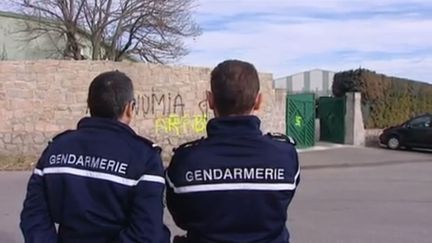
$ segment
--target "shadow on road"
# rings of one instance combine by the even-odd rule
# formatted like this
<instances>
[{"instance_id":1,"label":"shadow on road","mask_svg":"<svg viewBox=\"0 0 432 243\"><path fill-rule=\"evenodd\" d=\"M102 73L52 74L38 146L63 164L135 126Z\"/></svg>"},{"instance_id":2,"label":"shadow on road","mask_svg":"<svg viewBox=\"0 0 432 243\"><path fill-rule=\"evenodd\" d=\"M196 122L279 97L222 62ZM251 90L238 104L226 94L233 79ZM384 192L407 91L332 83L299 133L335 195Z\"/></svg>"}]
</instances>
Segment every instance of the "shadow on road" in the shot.
<instances>
[{"instance_id":1,"label":"shadow on road","mask_svg":"<svg viewBox=\"0 0 432 243\"><path fill-rule=\"evenodd\" d=\"M365 167L369 167L388 166L400 164L424 163L432 163L432 158L430 159L423 159L407 161L408 160L398 160L378 161L363 163L358 163L354 164L347 162L338 164L320 165L309 165L301 166L301 169L306 170L314 169L333 168L346 168Z\"/></svg>"},{"instance_id":2,"label":"shadow on road","mask_svg":"<svg viewBox=\"0 0 432 243\"><path fill-rule=\"evenodd\" d=\"M317 151L301 154L300 155L300 162L302 170L303 169L341 168L362 167L388 166L402 164L425 163L432 163L432 150L392 150L384 148L347 147L345 148L323 151Z\"/></svg>"}]
</instances>

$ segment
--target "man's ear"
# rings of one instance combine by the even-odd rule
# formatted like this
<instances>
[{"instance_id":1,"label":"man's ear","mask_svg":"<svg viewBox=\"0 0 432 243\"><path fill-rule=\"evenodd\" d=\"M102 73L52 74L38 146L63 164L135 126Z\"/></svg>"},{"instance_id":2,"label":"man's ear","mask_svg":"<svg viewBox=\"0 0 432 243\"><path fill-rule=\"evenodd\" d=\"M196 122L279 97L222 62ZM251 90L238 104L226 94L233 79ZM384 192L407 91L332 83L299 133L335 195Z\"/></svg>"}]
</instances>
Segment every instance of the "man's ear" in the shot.
<instances>
[{"instance_id":1,"label":"man's ear","mask_svg":"<svg viewBox=\"0 0 432 243\"><path fill-rule=\"evenodd\" d=\"M254 111L258 111L261 107L263 101L263 97L261 93L258 93L257 98L256 96L255 103L253 109Z\"/></svg>"},{"instance_id":2,"label":"man's ear","mask_svg":"<svg viewBox=\"0 0 432 243\"><path fill-rule=\"evenodd\" d=\"M206 95L208 104L210 109L214 110L214 97L211 91L206 91Z\"/></svg>"},{"instance_id":3,"label":"man's ear","mask_svg":"<svg viewBox=\"0 0 432 243\"><path fill-rule=\"evenodd\" d=\"M133 117L135 108L135 104L134 102L130 102L126 105L125 110L124 116L125 115L127 119L131 121Z\"/></svg>"}]
</instances>

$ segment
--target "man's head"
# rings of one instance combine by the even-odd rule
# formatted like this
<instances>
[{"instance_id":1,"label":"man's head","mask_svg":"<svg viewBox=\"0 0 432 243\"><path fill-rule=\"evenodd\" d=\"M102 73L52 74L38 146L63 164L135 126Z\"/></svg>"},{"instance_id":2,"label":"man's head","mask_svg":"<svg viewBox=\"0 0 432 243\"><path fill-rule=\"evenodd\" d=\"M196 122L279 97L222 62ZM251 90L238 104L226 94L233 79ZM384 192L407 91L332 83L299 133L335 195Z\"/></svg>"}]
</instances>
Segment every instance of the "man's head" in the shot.
<instances>
[{"instance_id":1,"label":"man's head","mask_svg":"<svg viewBox=\"0 0 432 243\"><path fill-rule=\"evenodd\" d=\"M253 65L249 63L237 60L228 60L219 64L211 73L211 92L207 92L207 96L210 108L213 109L216 117L243 115L250 115L254 110L258 110L261 104L261 95L259 92L260 87L258 74L257 71Z\"/></svg>"},{"instance_id":2,"label":"man's head","mask_svg":"<svg viewBox=\"0 0 432 243\"><path fill-rule=\"evenodd\" d=\"M133 86L131 79L124 73L117 71L113 71L109 72L106 72L99 75L94 79L90 85L89 90L87 103L92 117L97 117L115 119L127 124L129 124L132 118L135 104Z\"/></svg>"}]
</instances>

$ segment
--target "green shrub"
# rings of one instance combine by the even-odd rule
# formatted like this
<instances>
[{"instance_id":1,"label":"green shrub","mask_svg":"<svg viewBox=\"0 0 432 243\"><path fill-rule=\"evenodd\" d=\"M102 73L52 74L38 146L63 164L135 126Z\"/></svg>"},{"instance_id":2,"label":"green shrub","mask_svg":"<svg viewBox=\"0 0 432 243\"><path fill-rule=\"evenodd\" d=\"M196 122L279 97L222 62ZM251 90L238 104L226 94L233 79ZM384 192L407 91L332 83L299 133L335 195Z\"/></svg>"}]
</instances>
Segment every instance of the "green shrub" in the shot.
<instances>
[{"instance_id":1,"label":"green shrub","mask_svg":"<svg viewBox=\"0 0 432 243\"><path fill-rule=\"evenodd\" d=\"M382 128L399 124L416 115L428 112L432 112L432 85L411 80L393 77L389 77L366 69L356 69L337 73L334 78L333 88L333 94L338 97L343 96L348 92L362 92L362 110L366 128Z\"/></svg>"}]
</instances>

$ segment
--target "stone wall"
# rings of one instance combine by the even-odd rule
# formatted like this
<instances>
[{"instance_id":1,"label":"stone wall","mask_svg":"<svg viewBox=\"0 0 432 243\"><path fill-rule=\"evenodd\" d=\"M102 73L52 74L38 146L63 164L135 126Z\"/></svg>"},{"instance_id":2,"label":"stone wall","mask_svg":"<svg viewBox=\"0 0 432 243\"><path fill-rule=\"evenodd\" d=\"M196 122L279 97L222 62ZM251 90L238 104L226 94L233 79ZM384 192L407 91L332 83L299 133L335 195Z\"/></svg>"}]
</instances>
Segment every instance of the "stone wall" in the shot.
<instances>
[{"instance_id":1,"label":"stone wall","mask_svg":"<svg viewBox=\"0 0 432 243\"><path fill-rule=\"evenodd\" d=\"M99 73L112 70L117 70L127 73L134 82L137 102L136 117L132 124L133 128L141 135L149 138L161 145L164 149L164 161L168 162L173 148L186 141L205 136L205 123L212 115L205 101L205 91L209 89L209 68L175 67L137 63L50 61L7 62L0 62L0 156L35 155L39 154L52 136L66 129L73 129L80 118L87 115L86 100L89 83ZM285 102L281 97L276 96L272 86L272 74L260 74L261 82L261 90L264 95L264 104L262 110L258 114L262 119L264 131L284 132Z\"/></svg>"}]
</instances>

